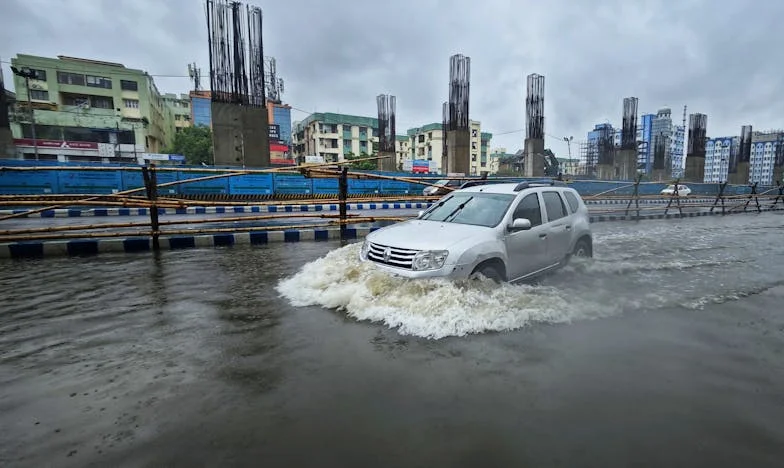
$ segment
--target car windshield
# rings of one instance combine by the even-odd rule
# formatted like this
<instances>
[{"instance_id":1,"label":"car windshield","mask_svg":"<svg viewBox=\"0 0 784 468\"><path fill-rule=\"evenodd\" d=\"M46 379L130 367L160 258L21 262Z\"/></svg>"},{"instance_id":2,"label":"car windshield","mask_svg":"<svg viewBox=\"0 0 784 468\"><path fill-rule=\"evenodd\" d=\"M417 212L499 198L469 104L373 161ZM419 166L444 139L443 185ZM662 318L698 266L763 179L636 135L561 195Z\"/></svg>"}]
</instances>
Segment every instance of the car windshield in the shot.
<instances>
[{"instance_id":1,"label":"car windshield","mask_svg":"<svg viewBox=\"0 0 784 468\"><path fill-rule=\"evenodd\" d=\"M445 186L447 185L449 181L447 180L439 180L434 184L441 186Z\"/></svg>"},{"instance_id":2,"label":"car windshield","mask_svg":"<svg viewBox=\"0 0 784 468\"><path fill-rule=\"evenodd\" d=\"M666 189L667 190L675 190L675 186L673 185L668 185Z\"/></svg>"},{"instance_id":3,"label":"car windshield","mask_svg":"<svg viewBox=\"0 0 784 468\"><path fill-rule=\"evenodd\" d=\"M499 224L516 195L508 194L497 194L474 192L463 192L453 194L440 202L420 218L425 220L493 227Z\"/></svg>"}]
</instances>

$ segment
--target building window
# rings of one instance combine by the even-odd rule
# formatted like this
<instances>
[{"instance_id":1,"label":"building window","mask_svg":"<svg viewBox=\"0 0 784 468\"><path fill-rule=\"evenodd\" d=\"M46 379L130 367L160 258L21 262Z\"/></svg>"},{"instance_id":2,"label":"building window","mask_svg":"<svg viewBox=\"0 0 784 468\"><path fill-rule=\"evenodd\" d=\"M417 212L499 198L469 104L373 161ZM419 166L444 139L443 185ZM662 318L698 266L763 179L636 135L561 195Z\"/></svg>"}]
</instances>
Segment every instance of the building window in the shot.
<instances>
[{"instance_id":1,"label":"building window","mask_svg":"<svg viewBox=\"0 0 784 468\"><path fill-rule=\"evenodd\" d=\"M45 70L35 69L29 69L29 70L33 75L33 79L41 81L46 81L47 79L47 74Z\"/></svg>"},{"instance_id":2,"label":"building window","mask_svg":"<svg viewBox=\"0 0 784 468\"><path fill-rule=\"evenodd\" d=\"M114 109L113 99L109 97L97 96L90 96L90 105L95 108L110 109Z\"/></svg>"},{"instance_id":3,"label":"building window","mask_svg":"<svg viewBox=\"0 0 784 468\"><path fill-rule=\"evenodd\" d=\"M79 95L66 93L62 93L62 104L68 106L83 106L89 104L89 98L84 95Z\"/></svg>"},{"instance_id":4,"label":"building window","mask_svg":"<svg viewBox=\"0 0 784 468\"><path fill-rule=\"evenodd\" d=\"M139 100L133 99L123 99L124 106L125 108L129 108L138 109L139 107Z\"/></svg>"},{"instance_id":5,"label":"building window","mask_svg":"<svg viewBox=\"0 0 784 468\"><path fill-rule=\"evenodd\" d=\"M432 139L432 132L428 132L427 137L429 140Z\"/></svg>"},{"instance_id":6,"label":"building window","mask_svg":"<svg viewBox=\"0 0 784 468\"><path fill-rule=\"evenodd\" d=\"M418 142L420 143L424 143L425 141L425 136L424 134L420 134L418 137Z\"/></svg>"},{"instance_id":7,"label":"building window","mask_svg":"<svg viewBox=\"0 0 784 468\"><path fill-rule=\"evenodd\" d=\"M84 86L85 84L85 76L81 74L63 72L57 71L57 79L58 83L62 84L66 84Z\"/></svg>"},{"instance_id":8,"label":"building window","mask_svg":"<svg viewBox=\"0 0 784 468\"><path fill-rule=\"evenodd\" d=\"M112 89L112 82L110 78L96 76L86 75L86 85L90 87L95 87L108 89Z\"/></svg>"},{"instance_id":9,"label":"building window","mask_svg":"<svg viewBox=\"0 0 784 468\"><path fill-rule=\"evenodd\" d=\"M174 118L175 116L175 121L180 121L181 119L181 115L175 115Z\"/></svg>"},{"instance_id":10,"label":"building window","mask_svg":"<svg viewBox=\"0 0 784 468\"><path fill-rule=\"evenodd\" d=\"M46 91L31 89L30 92L30 96L32 100L36 100L47 101L49 100L49 95L48 91Z\"/></svg>"},{"instance_id":11,"label":"building window","mask_svg":"<svg viewBox=\"0 0 784 468\"><path fill-rule=\"evenodd\" d=\"M135 81L124 80L120 80L121 88L122 90L133 91L138 91L138 83Z\"/></svg>"}]
</instances>

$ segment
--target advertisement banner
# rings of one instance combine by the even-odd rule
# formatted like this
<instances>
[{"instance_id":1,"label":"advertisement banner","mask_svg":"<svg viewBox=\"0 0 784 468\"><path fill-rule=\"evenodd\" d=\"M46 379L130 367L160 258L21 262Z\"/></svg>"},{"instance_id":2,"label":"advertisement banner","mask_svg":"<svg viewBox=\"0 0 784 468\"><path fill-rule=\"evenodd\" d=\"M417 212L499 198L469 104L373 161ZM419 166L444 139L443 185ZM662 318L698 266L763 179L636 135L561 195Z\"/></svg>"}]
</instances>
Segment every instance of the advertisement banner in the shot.
<instances>
[{"instance_id":1,"label":"advertisement banner","mask_svg":"<svg viewBox=\"0 0 784 468\"><path fill-rule=\"evenodd\" d=\"M417 173L428 173L430 170L430 165L428 160L414 160L412 164L412 172Z\"/></svg>"},{"instance_id":2,"label":"advertisement banner","mask_svg":"<svg viewBox=\"0 0 784 468\"><path fill-rule=\"evenodd\" d=\"M98 150L98 142L91 142L71 141L57 140L37 139L34 145L38 147L49 148L75 149L84 150ZM26 146L33 147L34 143L33 139L21 138L23 139L14 139L14 146Z\"/></svg>"},{"instance_id":3,"label":"advertisement banner","mask_svg":"<svg viewBox=\"0 0 784 468\"><path fill-rule=\"evenodd\" d=\"M280 140L280 125L276 124L271 124L268 126L269 132L269 140L272 141L276 141L276 142Z\"/></svg>"}]
</instances>

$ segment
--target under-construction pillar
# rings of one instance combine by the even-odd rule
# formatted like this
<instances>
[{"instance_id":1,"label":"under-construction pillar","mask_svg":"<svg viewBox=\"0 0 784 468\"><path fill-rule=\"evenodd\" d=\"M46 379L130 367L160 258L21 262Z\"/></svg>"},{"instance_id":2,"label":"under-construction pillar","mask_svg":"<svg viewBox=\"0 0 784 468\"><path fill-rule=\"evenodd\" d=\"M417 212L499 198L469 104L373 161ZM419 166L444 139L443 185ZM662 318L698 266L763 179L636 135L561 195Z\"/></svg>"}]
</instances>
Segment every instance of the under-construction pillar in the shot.
<instances>
[{"instance_id":1,"label":"under-construction pillar","mask_svg":"<svg viewBox=\"0 0 784 468\"><path fill-rule=\"evenodd\" d=\"M450 173L461 173L466 175L470 174L470 131L467 129L458 129L456 130L451 130L447 132L447 162L446 169Z\"/></svg>"},{"instance_id":2,"label":"under-construction pillar","mask_svg":"<svg viewBox=\"0 0 784 468\"><path fill-rule=\"evenodd\" d=\"M707 115L698 113L689 115L689 124L687 153L684 177L685 181L697 183L704 181L706 128L707 124Z\"/></svg>"},{"instance_id":3,"label":"under-construction pillar","mask_svg":"<svg viewBox=\"0 0 784 468\"><path fill-rule=\"evenodd\" d=\"M537 139L529 138L525 140L524 159L524 164L523 168L525 177L541 177L545 175L544 146L544 139Z\"/></svg>"}]
</instances>

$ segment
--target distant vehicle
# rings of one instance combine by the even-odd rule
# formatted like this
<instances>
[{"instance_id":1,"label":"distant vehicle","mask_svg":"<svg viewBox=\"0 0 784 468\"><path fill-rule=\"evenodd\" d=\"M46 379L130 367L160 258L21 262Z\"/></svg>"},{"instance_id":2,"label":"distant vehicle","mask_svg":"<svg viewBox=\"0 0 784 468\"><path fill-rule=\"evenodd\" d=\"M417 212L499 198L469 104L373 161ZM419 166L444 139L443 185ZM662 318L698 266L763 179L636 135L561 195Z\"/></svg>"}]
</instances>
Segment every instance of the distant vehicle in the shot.
<instances>
[{"instance_id":1,"label":"distant vehicle","mask_svg":"<svg viewBox=\"0 0 784 468\"><path fill-rule=\"evenodd\" d=\"M524 182L519 184L497 184L477 185L456 190L420 214L417 219L388 226L373 232L367 236L360 253L361 261L374 263L377 267L397 275L409 278L443 277L453 279L475 279L483 276L498 282L525 280L565 265L572 256L592 257L592 239L588 211L579 194L571 188L548 184L532 184Z\"/></svg>"},{"instance_id":2,"label":"distant vehicle","mask_svg":"<svg viewBox=\"0 0 784 468\"><path fill-rule=\"evenodd\" d=\"M448 194L452 192L449 188L457 189L465 183L465 180L455 179L445 179L439 180L434 183L438 186L429 186L423 189L423 195L428 196L440 196Z\"/></svg>"},{"instance_id":3,"label":"distant vehicle","mask_svg":"<svg viewBox=\"0 0 784 468\"><path fill-rule=\"evenodd\" d=\"M678 185L678 196L687 196L691 194L691 189L685 185ZM669 185L659 193L662 195L666 195L671 196L675 195L675 185Z\"/></svg>"}]
</instances>

